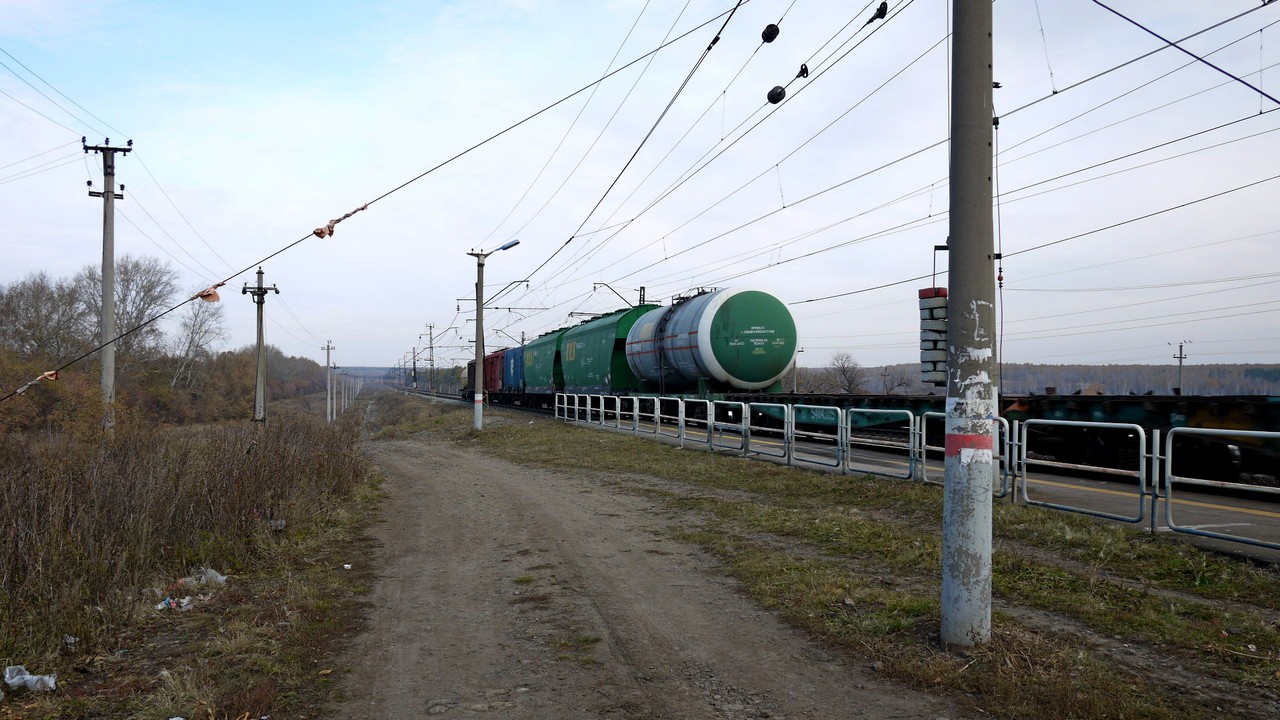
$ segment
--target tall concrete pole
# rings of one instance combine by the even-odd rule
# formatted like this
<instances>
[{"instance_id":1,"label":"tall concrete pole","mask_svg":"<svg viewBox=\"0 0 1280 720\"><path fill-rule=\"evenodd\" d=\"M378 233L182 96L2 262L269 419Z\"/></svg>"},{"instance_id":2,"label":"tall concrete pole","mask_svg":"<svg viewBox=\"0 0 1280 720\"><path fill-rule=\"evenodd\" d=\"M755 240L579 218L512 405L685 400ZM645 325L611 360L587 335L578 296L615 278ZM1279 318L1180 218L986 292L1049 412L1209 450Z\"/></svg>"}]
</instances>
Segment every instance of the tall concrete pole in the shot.
<instances>
[{"instance_id":1,"label":"tall concrete pole","mask_svg":"<svg viewBox=\"0 0 1280 720\"><path fill-rule=\"evenodd\" d=\"M474 429L478 431L483 429L484 369L483 365L484 357L483 330L483 308L484 302L483 279L485 262L488 256L494 252L506 250L519 244L520 240L513 240L493 251L487 253L481 252L470 252L466 254L477 257L476 307L476 325L474 395L473 402L474 411L473 420Z\"/></svg>"},{"instance_id":2,"label":"tall concrete pole","mask_svg":"<svg viewBox=\"0 0 1280 720\"><path fill-rule=\"evenodd\" d=\"M242 288L242 294L250 294L256 306L257 326L257 367L255 389L255 404L253 421L266 422L266 355L263 326L265 297L267 293L272 291L278 294L279 290L275 286L263 287L263 271L260 266L257 272L257 287L251 287L246 284Z\"/></svg>"},{"instance_id":3,"label":"tall concrete pole","mask_svg":"<svg viewBox=\"0 0 1280 720\"><path fill-rule=\"evenodd\" d=\"M947 325L948 361L941 603L941 642L948 650L965 651L991 640L991 562L992 484L996 468L993 451L998 392L992 379L996 377L992 169L992 3L952 0L954 18L950 176L950 224L949 251L950 298Z\"/></svg>"},{"instance_id":4,"label":"tall concrete pole","mask_svg":"<svg viewBox=\"0 0 1280 720\"><path fill-rule=\"evenodd\" d=\"M326 345L322 348L326 353L326 423L332 423L334 419L331 359L330 353L335 347L331 345L331 340L327 340Z\"/></svg>"},{"instance_id":5,"label":"tall concrete pole","mask_svg":"<svg viewBox=\"0 0 1280 720\"><path fill-rule=\"evenodd\" d=\"M429 342L429 389L433 394L435 391L435 370L433 324L427 324L428 331L427 335Z\"/></svg>"},{"instance_id":6,"label":"tall concrete pole","mask_svg":"<svg viewBox=\"0 0 1280 720\"><path fill-rule=\"evenodd\" d=\"M483 322L483 305L484 301L483 280L485 262L488 253L469 253L477 257L476 308L476 318L475 363L473 393L473 428L478 431L483 429L484 369L483 364L484 357Z\"/></svg>"},{"instance_id":7,"label":"tall concrete pole","mask_svg":"<svg viewBox=\"0 0 1280 720\"><path fill-rule=\"evenodd\" d=\"M132 148L132 140L128 141L127 147L111 147L107 138L103 146L87 146L82 136L82 146L86 154L90 150L103 153L104 190L100 192L90 190L88 195L103 198L103 246L102 251L100 343L108 343L101 349L101 392L104 405L103 428L110 431L114 426L114 401L115 345L112 340L117 334L115 315L114 247L114 200L123 198L123 193L115 193L115 153L127 154Z\"/></svg>"}]
</instances>

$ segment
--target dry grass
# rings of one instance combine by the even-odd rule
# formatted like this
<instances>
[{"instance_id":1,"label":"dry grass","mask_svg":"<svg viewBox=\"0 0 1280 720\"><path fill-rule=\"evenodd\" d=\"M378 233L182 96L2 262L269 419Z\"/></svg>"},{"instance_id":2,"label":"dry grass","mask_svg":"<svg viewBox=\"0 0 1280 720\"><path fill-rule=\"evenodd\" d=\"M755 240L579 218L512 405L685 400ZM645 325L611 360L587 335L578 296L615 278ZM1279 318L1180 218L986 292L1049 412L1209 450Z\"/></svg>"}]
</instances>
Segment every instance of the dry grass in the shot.
<instances>
[{"instance_id":1,"label":"dry grass","mask_svg":"<svg viewBox=\"0 0 1280 720\"><path fill-rule=\"evenodd\" d=\"M280 415L264 427L241 423L193 428L161 429L123 426L109 439L90 431L37 439L11 435L0 440L0 577L0 657L39 673L58 672L62 689L51 695L16 694L0 705L0 717L119 717L228 716L252 709L255 717L301 701L295 689L314 671L315 649L333 641L334 612L350 612L362 575L336 570L329 556L349 551L371 495L368 464L359 451L358 417L329 427L315 417ZM157 591L199 566L213 567L231 576L231 581L187 613L156 611ZM65 634L79 638L73 650L62 645ZM197 594L182 586L170 589L178 595Z\"/></svg>"}]
</instances>

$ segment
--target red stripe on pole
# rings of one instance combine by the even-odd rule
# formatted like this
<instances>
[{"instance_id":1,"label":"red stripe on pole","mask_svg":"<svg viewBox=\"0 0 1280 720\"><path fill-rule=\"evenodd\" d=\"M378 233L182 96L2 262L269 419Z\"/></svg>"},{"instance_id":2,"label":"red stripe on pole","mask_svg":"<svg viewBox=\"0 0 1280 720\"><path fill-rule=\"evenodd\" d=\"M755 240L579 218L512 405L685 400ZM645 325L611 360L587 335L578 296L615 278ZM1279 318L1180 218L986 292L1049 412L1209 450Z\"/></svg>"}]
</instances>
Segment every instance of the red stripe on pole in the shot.
<instances>
[{"instance_id":1,"label":"red stripe on pole","mask_svg":"<svg viewBox=\"0 0 1280 720\"><path fill-rule=\"evenodd\" d=\"M961 451L967 449L986 450L991 451L993 447L993 436L984 434L962 434L956 433L946 435L945 442L945 456L949 457L959 455Z\"/></svg>"}]
</instances>

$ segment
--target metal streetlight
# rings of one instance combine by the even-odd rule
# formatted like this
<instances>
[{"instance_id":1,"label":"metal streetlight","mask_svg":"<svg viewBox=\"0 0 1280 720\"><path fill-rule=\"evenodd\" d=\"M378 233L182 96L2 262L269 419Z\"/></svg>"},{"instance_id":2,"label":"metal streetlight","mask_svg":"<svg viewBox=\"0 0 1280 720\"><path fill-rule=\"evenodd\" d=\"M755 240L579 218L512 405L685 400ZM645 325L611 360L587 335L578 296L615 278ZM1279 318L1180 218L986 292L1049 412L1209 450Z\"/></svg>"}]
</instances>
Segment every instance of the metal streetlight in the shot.
<instances>
[{"instance_id":1,"label":"metal streetlight","mask_svg":"<svg viewBox=\"0 0 1280 720\"><path fill-rule=\"evenodd\" d=\"M474 386L473 390L474 418L474 429L478 431L483 429L483 395L484 387L483 376L484 372L483 315L484 294L483 289L484 268L487 257L493 253L509 249L519 244L520 240L512 240L495 250L488 252L468 252L467 254L477 258L477 277L475 298L476 304L476 330Z\"/></svg>"},{"instance_id":2,"label":"metal streetlight","mask_svg":"<svg viewBox=\"0 0 1280 720\"><path fill-rule=\"evenodd\" d=\"M804 348L798 348L794 366L793 369L793 386L792 393L797 394L798 392L799 354L804 352Z\"/></svg>"}]
</instances>

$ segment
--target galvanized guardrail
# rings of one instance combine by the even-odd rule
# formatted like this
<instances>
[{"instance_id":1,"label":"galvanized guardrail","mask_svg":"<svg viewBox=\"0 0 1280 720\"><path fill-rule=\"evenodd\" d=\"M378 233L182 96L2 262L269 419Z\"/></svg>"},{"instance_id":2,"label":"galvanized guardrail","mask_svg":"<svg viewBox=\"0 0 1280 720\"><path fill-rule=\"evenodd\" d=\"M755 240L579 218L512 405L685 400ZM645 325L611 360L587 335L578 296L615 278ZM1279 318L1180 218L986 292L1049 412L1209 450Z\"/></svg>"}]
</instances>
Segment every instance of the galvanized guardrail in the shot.
<instances>
[{"instance_id":1,"label":"galvanized guardrail","mask_svg":"<svg viewBox=\"0 0 1280 720\"><path fill-rule=\"evenodd\" d=\"M712 435L711 448L718 450L729 450L747 455L749 451L750 438L748 417L749 411L746 403L734 401L718 401L712 403L712 417L710 431ZM734 434L738 439L737 445L731 445L716 441L727 434ZM721 420L721 409L729 416L727 420ZM737 411L737 421L733 421L733 413Z\"/></svg>"},{"instance_id":2,"label":"galvanized guardrail","mask_svg":"<svg viewBox=\"0 0 1280 720\"><path fill-rule=\"evenodd\" d=\"M887 410L858 408L846 410L846 417L844 422L846 470L880 475L898 479L915 479L917 475L918 459L917 434L916 430L917 418L910 410L892 409ZM906 423L907 443L889 438L858 437L853 426L854 420L861 416L878 419L889 419L902 418ZM869 448L877 448L881 451L888 450L897 455L900 451L905 450L905 468L902 474L895 473L872 466L855 465L854 447ZM885 423L877 422L872 425L882 425Z\"/></svg>"},{"instance_id":3,"label":"galvanized guardrail","mask_svg":"<svg viewBox=\"0 0 1280 720\"><path fill-rule=\"evenodd\" d=\"M1191 477L1173 475L1175 438L1184 436L1221 437L1280 441L1280 433L1255 431L1189 428L1174 428L1169 431L1165 439L1165 452L1163 496L1165 511L1165 524L1170 531L1247 544L1260 547L1280 550L1280 543L1272 542L1237 534L1218 532L1198 527L1181 525L1174 521L1173 510L1174 502L1173 495L1175 485L1210 487L1220 489L1239 489L1238 484ZM1250 491L1280 497L1280 488L1254 486Z\"/></svg>"},{"instance_id":4,"label":"galvanized guardrail","mask_svg":"<svg viewBox=\"0 0 1280 720\"><path fill-rule=\"evenodd\" d=\"M558 419L672 438L683 448L688 441L717 450L773 458L791 465L799 464L938 484L928 476L928 453L944 453L944 446L930 444L928 422L946 418L943 413L914 414L906 409L855 409L776 403L747 403L671 397L603 396L559 393L555 397L554 415ZM1175 428L1162 437L1135 424L1035 419L1012 423L996 417L996 462L999 482L993 483L993 498L1138 525L1149 518L1152 533L1158 529L1278 550L1280 542L1177 523L1174 516L1175 488L1203 487L1240 490L1240 484L1174 474L1175 439L1187 437L1234 438L1280 443L1280 433L1219 429ZM1080 504L1053 502L1033 497L1032 487L1058 484L1031 474L1036 469L1063 469L1133 480L1133 492L1106 490L1131 495L1136 508L1133 514L1114 513ZM1133 445L1126 453L1134 462L1132 469L1058 460L1036 444L1047 442L1066 429L1099 432ZM890 425L891 433L905 429L907 440L856 432L857 427ZM890 459L876 463L859 462L855 449L890 453ZM1280 497L1280 488L1247 486L1250 492ZM1163 528L1158 528L1159 502L1164 501ZM858 418L873 418L870 422L857 423ZM803 427L798 427L797 417L804 417Z\"/></svg>"},{"instance_id":5,"label":"galvanized guardrail","mask_svg":"<svg viewBox=\"0 0 1280 720\"><path fill-rule=\"evenodd\" d=\"M1032 419L1020 423L1020 463L1023 481L1021 485L1023 503L1130 523L1140 523L1145 517L1148 482L1145 429L1136 424ZM1025 479L1026 468L1030 465L1112 474L1137 480L1137 514L1132 516L1113 513L1077 506L1034 500L1029 496L1028 484ZM1037 426L1087 428L1112 431L1129 430L1137 439L1138 468L1135 472L1086 464L1069 463L1033 457L1028 441L1030 429Z\"/></svg>"},{"instance_id":6,"label":"galvanized guardrail","mask_svg":"<svg viewBox=\"0 0 1280 720\"><path fill-rule=\"evenodd\" d=\"M844 409L827 406L793 405L790 438L790 446L794 462L834 468L844 471ZM808 429L802 429L796 419L802 411L808 415ZM803 446L801 442L819 446L816 450L810 451ZM833 428L833 432L825 432L820 428L825 428L828 424Z\"/></svg>"},{"instance_id":7,"label":"galvanized guardrail","mask_svg":"<svg viewBox=\"0 0 1280 720\"><path fill-rule=\"evenodd\" d=\"M793 463L792 446L793 410L791 405L779 403L748 403L747 429L750 439L747 452L769 457L784 458L789 466ZM777 417L766 411L772 409L781 414L782 429L756 424L756 417ZM770 443L764 438L781 433L781 449L776 451L771 449L753 449L757 445L761 448L767 448ZM759 443L755 442L757 438L761 439Z\"/></svg>"}]
</instances>

